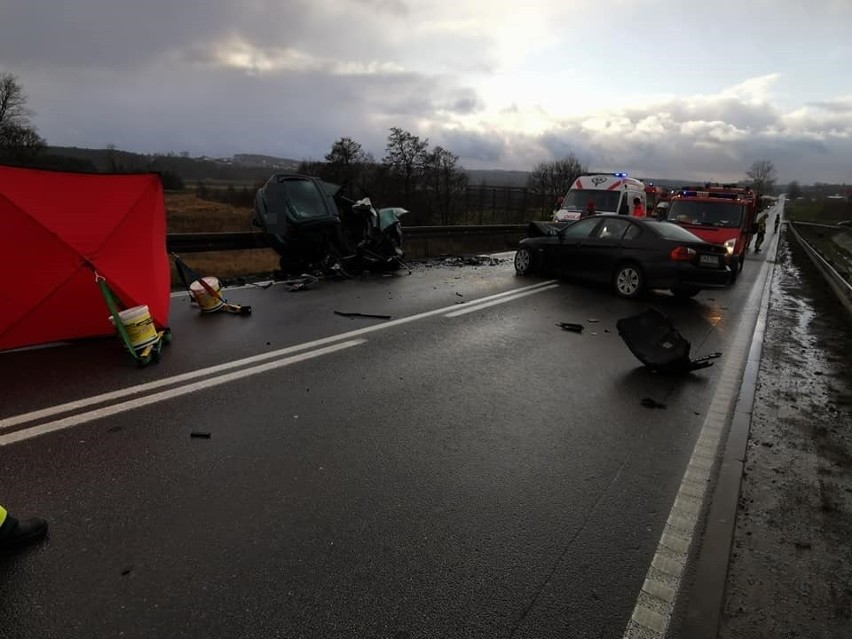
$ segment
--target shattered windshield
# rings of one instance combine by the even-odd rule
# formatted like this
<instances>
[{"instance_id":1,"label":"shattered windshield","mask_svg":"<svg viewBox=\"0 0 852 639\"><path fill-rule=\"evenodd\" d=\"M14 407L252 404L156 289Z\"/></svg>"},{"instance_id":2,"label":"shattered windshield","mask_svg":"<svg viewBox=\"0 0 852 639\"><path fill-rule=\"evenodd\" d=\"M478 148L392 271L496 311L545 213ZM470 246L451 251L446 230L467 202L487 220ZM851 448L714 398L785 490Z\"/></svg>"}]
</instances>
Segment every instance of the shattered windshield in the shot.
<instances>
[{"instance_id":1,"label":"shattered windshield","mask_svg":"<svg viewBox=\"0 0 852 639\"><path fill-rule=\"evenodd\" d=\"M609 212L613 213L617 212L620 193L619 191L589 190L570 190L562 202L562 208L567 210L586 211L590 200L594 203L594 208L596 212Z\"/></svg>"},{"instance_id":2,"label":"shattered windshield","mask_svg":"<svg viewBox=\"0 0 852 639\"><path fill-rule=\"evenodd\" d=\"M744 205L717 201L712 202L679 200L671 201L667 220L682 223L705 226L739 228L742 222L744 211Z\"/></svg>"},{"instance_id":3,"label":"shattered windshield","mask_svg":"<svg viewBox=\"0 0 852 639\"><path fill-rule=\"evenodd\" d=\"M324 217L328 215L322 194L313 181L307 180L291 179L283 182L288 196L288 204L292 215L297 219L306 219L316 217Z\"/></svg>"}]
</instances>

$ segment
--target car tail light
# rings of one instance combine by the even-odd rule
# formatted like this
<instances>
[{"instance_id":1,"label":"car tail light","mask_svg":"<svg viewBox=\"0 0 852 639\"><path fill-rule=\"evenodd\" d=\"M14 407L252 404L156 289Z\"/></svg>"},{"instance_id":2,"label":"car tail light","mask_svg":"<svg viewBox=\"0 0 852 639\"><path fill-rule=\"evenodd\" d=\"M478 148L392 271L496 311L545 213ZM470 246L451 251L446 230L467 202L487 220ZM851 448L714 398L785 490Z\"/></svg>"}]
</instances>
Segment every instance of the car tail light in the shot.
<instances>
[{"instance_id":1,"label":"car tail light","mask_svg":"<svg viewBox=\"0 0 852 639\"><path fill-rule=\"evenodd\" d=\"M671 251L670 256L671 260L676 261L692 261L695 257L697 253L694 249L689 248L685 246L679 246Z\"/></svg>"}]
</instances>

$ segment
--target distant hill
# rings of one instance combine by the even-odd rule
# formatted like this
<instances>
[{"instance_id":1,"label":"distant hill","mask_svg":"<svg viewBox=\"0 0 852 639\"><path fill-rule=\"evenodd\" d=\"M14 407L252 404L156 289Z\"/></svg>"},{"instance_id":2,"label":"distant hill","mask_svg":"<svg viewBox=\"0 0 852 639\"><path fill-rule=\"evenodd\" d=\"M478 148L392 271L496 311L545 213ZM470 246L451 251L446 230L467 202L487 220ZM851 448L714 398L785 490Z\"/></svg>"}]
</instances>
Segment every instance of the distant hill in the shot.
<instances>
[{"instance_id":1,"label":"distant hill","mask_svg":"<svg viewBox=\"0 0 852 639\"><path fill-rule=\"evenodd\" d=\"M296 172L301 162L290 159L258 154L235 154L230 160L232 164L236 166L253 167L262 167L284 172Z\"/></svg>"},{"instance_id":2,"label":"distant hill","mask_svg":"<svg viewBox=\"0 0 852 639\"><path fill-rule=\"evenodd\" d=\"M184 182L191 183L205 181L247 183L255 184L266 180L274 170L288 171L295 170L298 165L297 161L268 156L244 154L230 158L191 157L187 154L142 154L114 149L93 149L73 147L48 147L47 152L54 156L66 157L89 162L99 171L114 171L125 172L146 171L169 172L179 176Z\"/></svg>"},{"instance_id":3,"label":"distant hill","mask_svg":"<svg viewBox=\"0 0 852 639\"><path fill-rule=\"evenodd\" d=\"M187 185L201 181L257 184L266 180L273 172L296 172L301 164L299 160L261 154L241 153L228 157L214 158L205 156L191 157L187 154L143 154L115 149L99 149L51 146L46 151L52 156L71 159L82 167L89 164L99 171L149 171L170 172L180 177ZM484 186L522 188L527 186L530 171L490 169L465 170L471 186ZM693 183L695 181L666 178L650 178L638 176L647 184L651 182L662 186L677 187Z\"/></svg>"}]
</instances>

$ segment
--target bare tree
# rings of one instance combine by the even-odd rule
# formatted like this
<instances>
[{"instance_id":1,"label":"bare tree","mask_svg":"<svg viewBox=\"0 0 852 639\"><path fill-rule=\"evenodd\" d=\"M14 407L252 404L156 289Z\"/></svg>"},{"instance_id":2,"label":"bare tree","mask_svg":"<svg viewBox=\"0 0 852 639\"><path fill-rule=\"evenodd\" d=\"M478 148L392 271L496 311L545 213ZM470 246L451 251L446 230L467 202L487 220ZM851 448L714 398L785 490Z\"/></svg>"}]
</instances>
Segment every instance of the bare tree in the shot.
<instances>
[{"instance_id":1,"label":"bare tree","mask_svg":"<svg viewBox=\"0 0 852 639\"><path fill-rule=\"evenodd\" d=\"M16 76L10 73L0 73L0 157L5 156L14 159L27 159L44 148L45 142L38 134L30 119L30 112L26 106L27 99Z\"/></svg>"},{"instance_id":2,"label":"bare tree","mask_svg":"<svg viewBox=\"0 0 852 639\"><path fill-rule=\"evenodd\" d=\"M425 185L434 209L438 211L440 222L443 225L451 224L456 212L464 198L468 181L467 175L463 169L458 163L459 157L438 145L427 157L424 173Z\"/></svg>"},{"instance_id":3,"label":"bare tree","mask_svg":"<svg viewBox=\"0 0 852 639\"><path fill-rule=\"evenodd\" d=\"M589 170L572 152L562 159L551 162L543 162L537 165L530 173L527 184L531 192L542 197L544 202L555 203L558 197L566 193L576 178Z\"/></svg>"},{"instance_id":4,"label":"bare tree","mask_svg":"<svg viewBox=\"0 0 852 639\"><path fill-rule=\"evenodd\" d=\"M364 154L361 144L347 137L342 137L333 144L330 152L325 157L325 161L333 165L337 165L345 167L351 166L362 159Z\"/></svg>"},{"instance_id":5,"label":"bare tree","mask_svg":"<svg viewBox=\"0 0 852 639\"><path fill-rule=\"evenodd\" d=\"M343 187L351 185L359 186L362 190L366 189L366 185L369 180L370 169L375 163L373 156L363 150L361 144L347 137L342 137L333 144L331 150L325 157L328 167L327 175L330 181L340 182Z\"/></svg>"},{"instance_id":6,"label":"bare tree","mask_svg":"<svg viewBox=\"0 0 852 639\"><path fill-rule=\"evenodd\" d=\"M388 137L386 148L387 154L382 162L387 166L390 174L402 178L405 206L409 206L412 194L428 160L428 139L421 141L419 137L397 127L393 127Z\"/></svg>"},{"instance_id":7,"label":"bare tree","mask_svg":"<svg viewBox=\"0 0 852 639\"><path fill-rule=\"evenodd\" d=\"M787 188L787 196L790 201L794 201L802 196L802 191L800 186L797 181L791 181Z\"/></svg>"},{"instance_id":8,"label":"bare tree","mask_svg":"<svg viewBox=\"0 0 852 639\"><path fill-rule=\"evenodd\" d=\"M776 170L773 162L764 159L755 161L747 172L748 177L752 179L752 188L759 196L764 195L769 195L774 188L776 180Z\"/></svg>"}]
</instances>

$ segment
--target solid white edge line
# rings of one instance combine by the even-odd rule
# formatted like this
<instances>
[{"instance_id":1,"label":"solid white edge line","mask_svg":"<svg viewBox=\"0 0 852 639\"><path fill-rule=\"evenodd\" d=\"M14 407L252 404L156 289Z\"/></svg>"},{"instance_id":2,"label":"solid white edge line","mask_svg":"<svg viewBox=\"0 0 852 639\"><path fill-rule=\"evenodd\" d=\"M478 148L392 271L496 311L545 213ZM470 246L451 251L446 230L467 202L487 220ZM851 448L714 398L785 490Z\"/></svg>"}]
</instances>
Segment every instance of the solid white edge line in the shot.
<instances>
[{"instance_id":1,"label":"solid white edge line","mask_svg":"<svg viewBox=\"0 0 852 639\"><path fill-rule=\"evenodd\" d=\"M49 422L0 436L0 447L8 445L48 433L68 428L99 419L220 385L240 379L297 363L359 345L368 341L363 339L347 341L253 367L236 371L139 398L107 406L84 413Z\"/></svg>"},{"instance_id":2,"label":"solid white edge line","mask_svg":"<svg viewBox=\"0 0 852 639\"><path fill-rule=\"evenodd\" d=\"M439 315L458 308L458 304L398 319L315 340L193 371L89 397L10 417L0 420L0 433L20 424L46 418L98 404L176 384L262 361L288 355L303 350L319 347L331 343L356 337L432 316ZM530 286L514 289L469 302L469 304L477 304L550 285L555 280L548 280Z\"/></svg>"},{"instance_id":3,"label":"solid white edge line","mask_svg":"<svg viewBox=\"0 0 852 639\"><path fill-rule=\"evenodd\" d=\"M687 565L689 550L694 540L719 446L736 403L748 353L766 284L770 263L764 260L758 277L745 306L748 313L740 322L733 342L727 350L733 355L728 358L719 380L666 523L625 631L623 639L663 639L666 635L680 588L682 575Z\"/></svg>"},{"instance_id":4,"label":"solid white edge line","mask_svg":"<svg viewBox=\"0 0 852 639\"><path fill-rule=\"evenodd\" d=\"M559 284L553 284L501 299L494 300L484 303L477 303L463 309L446 314L445 317L452 318L471 313L493 306L500 304L517 300L530 295L555 288L558 288Z\"/></svg>"}]
</instances>

